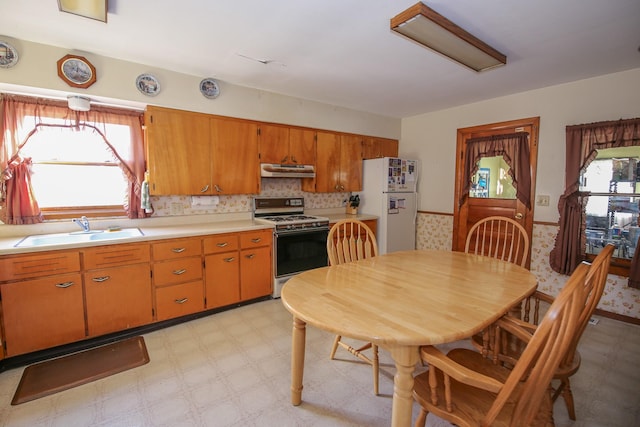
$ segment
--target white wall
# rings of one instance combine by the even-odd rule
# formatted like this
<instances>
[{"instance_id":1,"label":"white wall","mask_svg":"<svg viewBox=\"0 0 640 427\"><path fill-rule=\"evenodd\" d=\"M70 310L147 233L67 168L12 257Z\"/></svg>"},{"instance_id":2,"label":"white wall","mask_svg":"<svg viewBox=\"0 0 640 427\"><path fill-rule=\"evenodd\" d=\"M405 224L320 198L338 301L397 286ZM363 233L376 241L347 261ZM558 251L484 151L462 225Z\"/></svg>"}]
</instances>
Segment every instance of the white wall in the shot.
<instances>
[{"instance_id":1,"label":"white wall","mask_svg":"<svg viewBox=\"0 0 640 427\"><path fill-rule=\"evenodd\" d=\"M640 69L627 71L516 94L403 119L400 146L400 156L421 159L421 175L419 180L420 210L453 214L454 204L456 129L535 116L540 116L537 181L536 194L551 195L550 207L535 206L534 221L554 222L558 220L557 202L564 189L565 153L565 126L601 121L640 117Z\"/></svg>"},{"instance_id":2,"label":"white wall","mask_svg":"<svg viewBox=\"0 0 640 427\"><path fill-rule=\"evenodd\" d=\"M121 105L129 105L143 108L147 104L249 119L398 139L400 135L400 119L371 114L307 100L300 99L220 82L221 94L216 100L206 99L199 91L199 84L202 79L209 76L194 76L96 55L86 52L71 50L4 37L19 53L19 61L14 67L0 70L0 90L10 90L25 93L37 93L65 98L68 94L77 93L96 99ZM79 89L68 86L57 74L56 62L66 54L85 56L96 68L97 82L87 89ZM135 87L136 77L143 73L152 73L159 79L161 92L155 97L144 96Z\"/></svg>"}]
</instances>

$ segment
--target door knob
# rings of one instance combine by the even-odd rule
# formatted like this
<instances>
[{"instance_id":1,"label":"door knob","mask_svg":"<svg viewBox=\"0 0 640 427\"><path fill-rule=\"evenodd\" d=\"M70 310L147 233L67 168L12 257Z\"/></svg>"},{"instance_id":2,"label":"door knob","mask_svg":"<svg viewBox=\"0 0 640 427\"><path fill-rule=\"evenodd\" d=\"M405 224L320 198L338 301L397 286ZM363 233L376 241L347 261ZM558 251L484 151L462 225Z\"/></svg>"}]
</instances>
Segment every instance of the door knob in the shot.
<instances>
[{"instance_id":1,"label":"door knob","mask_svg":"<svg viewBox=\"0 0 640 427\"><path fill-rule=\"evenodd\" d=\"M515 219L518 219L519 220L523 218L523 214L521 213L516 213L515 215Z\"/></svg>"}]
</instances>

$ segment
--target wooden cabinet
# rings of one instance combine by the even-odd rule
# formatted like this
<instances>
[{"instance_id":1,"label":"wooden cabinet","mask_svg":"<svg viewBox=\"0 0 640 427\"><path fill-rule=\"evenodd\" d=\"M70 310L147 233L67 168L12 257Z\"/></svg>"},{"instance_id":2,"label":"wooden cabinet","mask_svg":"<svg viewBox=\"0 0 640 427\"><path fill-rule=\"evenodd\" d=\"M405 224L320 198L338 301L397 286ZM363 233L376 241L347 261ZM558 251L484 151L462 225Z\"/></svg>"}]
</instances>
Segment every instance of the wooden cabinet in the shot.
<instances>
[{"instance_id":1,"label":"wooden cabinet","mask_svg":"<svg viewBox=\"0 0 640 427\"><path fill-rule=\"evenodd\" d=\"M236 194L260 194L260 178L258 146L258 123L248 121L213 117L211 121L211 154L213 194L223 195Z\"/></svg>"},{"instance_id":2,"label":"wooden cabinet","mask_svg":"<svg viewBox=\"0 0 640 427\"><path fill-rule=\"evenodd\" d=\"M365 137L363 140L363 159L369 159L387 157L398 157L398 148L399 144L398 140L375 137Z\"/></svg>"},{"instance_id":3,"label":"wooden cabinet","mask_svg":"<svg viewBox=\"0 0 640 427\"><path fill-rule=\"evenodd\" d=\"M5 348L0 347L0 358L18 355L120 331L160 321L270 295L272 291L272 254L273 236L271 228L260 230L156 241L152 243L117 244L66 251L54 251L30 255L0 256L0 310Z\"/></svg>"},{"instance_id":4,"label":"wooden cabinet","mask_svg":"<svg viewBox=\"0 0 640 427\"><path fill-rule=\"evenodd\" d=\"M87 322L88 336L96 336L144 325L153 322L153 300L150 273L149 269L150 253L149 244L125 244L89 248L82 251L85 259L85 269L84 276Z\"/></svg>"},{"instance_id":5,"label":"wooden cabinet","mask_svg":"<svg viewBox=\"0 0 640 427\"><path fill-rule=\"evenodd\" d=\"M154 195L203 195L212 194L210 140L210 116L205 114L157 107L149 106L145 114L146 138L150 193Z\"/></svg>"},{"instance_id":6,"label":"wooden cabinet","mask_svg":"<svg viewBox=\"0 0 640 427\"><path fill-rule=\"evenodd\" d=\"M187 238L159 242L151 244L153 257L152 272L156 301L156 320L161 321L197 312L204 310L204 290L202 276L202 242L200 238Z\"/></svg>"},{"instance_id":7,"label":"wooden cabinet","mask_svg":"<svg viewBox=\"0 0 640 427\"><path fill-rule=\"evenodd\" d=\"M244 301L272 294L273 279L272 266L272 257L273 231L268 229L251 232L246 232L240 233L240 244L241 248L240 255L240 298Z\"/></svg>"},{"instance_id":8,"label":"wooden cabinet","mask_svg":"<svg viewBox=\"0 0 640 427\"><path fill-rule=\"evenodd\" d=\"M237 233L231 234L223 234L206 237L203 242L203 246L205 255L205 273L206 305L207 309L216 308L225 306L236 303L240 301L240 270L239 237Z\"/></svg>"},{"instance_id":9,"label":"wooden cabinet","mask_svg":"<svg viewBox=\"0 0 640 427\"><path fill-rule=\"evenodd\" d=\"M55 252L47 254L8 257L0 260L0 280L22 279L0 285L6 357L9 357L60 345L84 339L86 335L84 317L84 306L79 256L77 252Z\"/></svg>"},{"instance_id":10,"label":"wooden cabinet","mask_svg":"<svg viewBox=\"0 0 640 427\"><path fill-rule=\"evenodd\" d=\"M316 178L302 180L302 191L317 192L346 192L362 190L362 137L357 135L351 135L326 132L318 132L316 150Z\"/></svg>"},{"instance_id":11,"label":"wooden cabinet","mask_svg":"<svg viewBox=\"0 0 640 427\"><path fill-rule=\"evenodd\" d=\"M260 162L265 163L300 165L315 165L315 131L311 129L291 128L287 126L279 125L261 124L259 128L259 140Z\"/></svg>"},{"instance_id":12,"label":"wooden cabinet","mask_svg":"<svg viewBox=\"0 0 640 427\"><path fill-rule=\"evenodd\" d=\"M272 269L272 251L273 233L271 229L211 236L204 238L206 299L208 309L226 306L239 302L270 295L272 291L273 274Z\"/></svg>"}]
</instances>

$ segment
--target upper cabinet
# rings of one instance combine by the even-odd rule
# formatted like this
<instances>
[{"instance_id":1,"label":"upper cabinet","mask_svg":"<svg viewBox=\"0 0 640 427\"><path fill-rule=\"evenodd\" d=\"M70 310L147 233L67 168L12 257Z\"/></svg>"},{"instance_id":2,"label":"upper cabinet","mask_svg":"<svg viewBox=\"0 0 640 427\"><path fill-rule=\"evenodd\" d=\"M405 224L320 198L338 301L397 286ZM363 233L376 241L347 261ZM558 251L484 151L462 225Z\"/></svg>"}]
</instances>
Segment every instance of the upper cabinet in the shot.
<instances>
[{"instance_id":1,"label":"upper cabinet","mask_svg":"<svg viewBox=\"0 0 640 427\"><path fill-rule=\"evenodd\" d=\"M210 153L210 116L206 114L149 106L145 113L147 157L148 163L150 193L154 195L211 194Z\"/></svg>"},{"instance_id":2,"label":"upper cabinet","mask_svg":"<svg viewBox=\"0 0 640 427\"><path fill-rule=\"evenodd\" d=\"M159 196L176 195L215 195L260 194L260 163L270 163L288 165L316 165L316 178L302 178L302 190L309 192L341 192L360 191L362 187L362 158L398 157L398 140L349 134L276 124L270 124L193 112L150 106L145 113L147 158L150 194Z\"/></svg>"},{"instance_id":3,"label":"upper cabinet","mask_svg":"<svg viewBox=\"0 0 640 427\"><path fill-rule=\"evenodd\" d=\"M259 171L257 123L247 121L215 117L210 115L150 106L145 113L147 152L150 192L154 195L212 195L235 194L259 194Z\"/></svg>"},{"instance_id":4,"label":"upper cabinet","mask_svg":"<svg viewBox=\"0 0 640 427\"><path fill-rule=\"evenodd\" d=\"M302 190L310 192L339 192L360 191L362 187L362 137L355 135L347 135L330 132L317 131L316 158L316 178L302 180Z\"/></svg>"},{"instance_id":5,"label":"upper cabinet","mask_svg":"<svg viewBox=\"0 0 640 427\"><path fill-rule=\"evenodd\" d=\"M311 129L291 128L287 126L266 124L259 124L259 139L260 161L263 163L286 164L291 165L304 165L315 164L315 131Z\"/></svg>"},{"instance_id":6,"label":"upper cabinet","mask_svg":"<svg viewBox=\"0 0 640 427\"><path fill-rule=\"evenodd\" d=\"M363 159L368 159L388 157L398 157L398 149L399 141L393 139L374 137L365 137L363 143Z\"/></svg>"},{"instance_id":7,"label":"upper cabinet","mask_svg":"<svg viewBox=\"0 0 640 427\"><path fill-rule=\"evenodd\" d=\"M257 123L244 120L212 117L211 122L211 158L213 194L225 195L236 194L258 194L260 190L260 176L258 150L258 127Z\"/></svg>"}]
</instances>

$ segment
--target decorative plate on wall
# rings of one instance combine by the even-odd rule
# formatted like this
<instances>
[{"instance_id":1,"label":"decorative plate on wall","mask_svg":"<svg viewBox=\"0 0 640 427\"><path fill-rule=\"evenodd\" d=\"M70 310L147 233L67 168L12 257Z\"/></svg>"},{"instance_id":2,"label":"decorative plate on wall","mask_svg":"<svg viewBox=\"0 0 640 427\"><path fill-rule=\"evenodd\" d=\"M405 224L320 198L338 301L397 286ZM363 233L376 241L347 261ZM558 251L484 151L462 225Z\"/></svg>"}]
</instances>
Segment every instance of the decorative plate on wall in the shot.
<instances>
[{"instance_id":1,"label":"decorative plate on wall","mask_svg":"<svg viewBox=\"0 0 640 427\"><path fill-rule=\"evenodd\" d=\"M200 83L200 90L204 97L211 99L214 99L218 97L220 93L220 89L218 84L216 80L211 78L204 78Z\"/></svg>"},{"instance_id":2,"label":"decorative plate on wall","mask_svg":"<svg viewBox=\"0 0 640 427\"><path fill-rule=\"evenodd\" d=\"M8 68L12 67L17 63L19 58L17 52L14 47L4 41L0 41L0 68Z\"/></svg>"},{"instance_id":3,"label":"decorative plate on wall","mask_svg":"<svg viewBox=\"0 0 640 427\"><path fill-rule=\"evenodd\" d=\"M145 95L150 96L156 96L160 91L160 84L156 77L151 74L142 74L137 77L136 82L136 86L139 91Z\"/></svg>"},{"instance_id":4,"label":"decorative plate on wall","mask_svg":"<svg viewBox=\"0 0 640 427\"><path fill-rule=\"evenodd\" d=\"M96 82L96 69L85 57L68 54L57 61L58 73L59 77L63 80L70 86L80 88L87 88Z\"/></svg>"}]
</instances>

